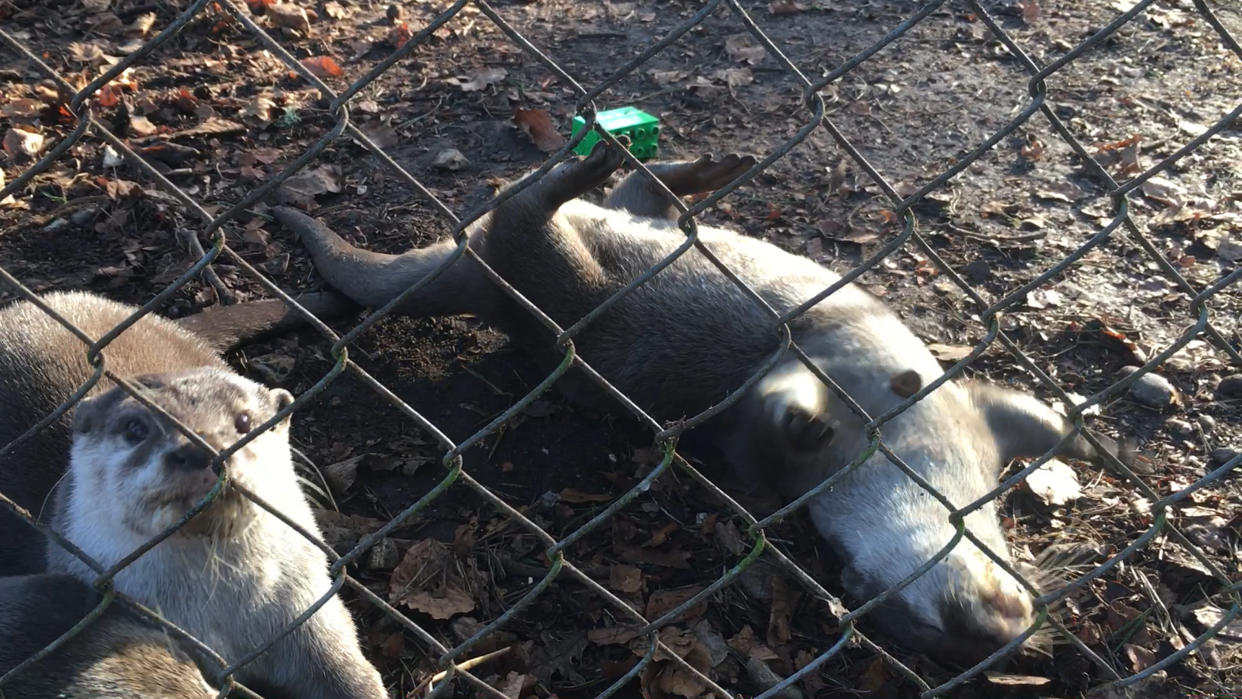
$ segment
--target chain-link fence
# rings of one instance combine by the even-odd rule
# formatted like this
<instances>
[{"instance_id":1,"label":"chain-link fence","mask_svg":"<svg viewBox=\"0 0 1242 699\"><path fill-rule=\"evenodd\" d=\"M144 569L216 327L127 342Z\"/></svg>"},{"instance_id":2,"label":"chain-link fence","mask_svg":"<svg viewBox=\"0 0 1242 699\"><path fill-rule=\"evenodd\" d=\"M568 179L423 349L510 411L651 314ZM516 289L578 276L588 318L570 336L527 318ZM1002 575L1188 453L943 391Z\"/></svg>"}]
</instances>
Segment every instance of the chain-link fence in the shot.
<instances>
[{"instance_id":1,"label":"chain-link fence","mask_svg":"<svg viewBox=\"0 0 1242 699\"><path fill-rule=\"evenodd\" d=\"M1242 591L1226 557L1204 549L1172 523L1170 514L1197 491L1220 484L1242 464L1236 453L1191 482L1161 493L1117 458L1110 464L1137 496L1150 502L1151 526L1130 542L1116 542L1112 555L1050 591L1023 582L1036 600L1037 624L982 662L947 679L930 680L860 628L877 599L850 610L768 534L815 495L833 486L843 474L835 474L793 503L757 519L676 451L680 437L733 404L761 377L762 371L708 410L670 425L655 420L576 355L573 340L611 305L644 284L680 254L703 254L772 316L789 338L788 324L839 289L903 250L915 250L969 299L986 337L953 363L940 380L906 399L903 410L945 381L960 377L991 345L999 345L1045 389L1065 404L1081 428L1084 411L1121 395L1193 341L1207 341L1235 367L1242 367L1237 339L1214 323L1212 302L1236 293L1242 270L1234 269L1207 286L1193 284L1131 217L1130 202L1141 188L1222 133L1238 127L1242 103L1214 120L1164 159L1119 183L1079 139L1049 96L1049 81L1154 6L1155 0L1138 2L1045 65L1030 57L1003 26L992 3L931 1L920 5L882 38L817 78L809 77L768 34L756 10L734 0L709 0L646 49L618 67L609 79L585 86L559 65L556 54L533 44L487 1L458 0L409 33L391 54L343 90L334 89L233 0L196 0L153 36L80 89L46 62L42 48L21 38L12 26L0 29L6 62L32 66L61 93L64 133L48 152L0 188L0 200L20 193L85 137L101 139L202 223L188 241L198 261L121 325L103 337L88 337L40 302L38 296L7 270L0 270L6 284L76 334L96 371L94 377L54 412L4 449L3 454L62 417L105 376L140 397L132 385L108 372L107 345L142 316L159 310L178 290L201 277L225 300L233 294L212 267L219 260L235 266L298 313L330 343L335 366L278 417L307 405L342 374L351 374L374 392L358 401L381 398L439 444L444 472L439 484L341 555L315 540L331 561L332 588L320 603L348 587L360 605L383 611L434 657L442 672L430 687L432 695L444 695L457 685L478 696L510 697L463 666L485 640L525 613L556 581L573 580L604 601L620 623L632 626L646 650L597 697L617 695L657 659L676 665L718 696L736 696L661 640L660 631L732 584L762 556L775 563L833 613L839 632L794 672L770 685L760 696L782 696L846 649L861 647L882 660L890 672L926 697L951 695L1025 642L1039 627L1048 627L1094 665L1095 689L1130 687L1181 662L1239 618ZM594 125L597 103L612 87L713 17L726 16L751 37L802 92L797 130L733 182L689 207L679 204L687 243L569 328L561 327L488 268L490 279L557 336L561 363L530 391L469 437L456 443L438 428L428 405L410 405L351 357L350 345L427 282L417 284L339 336L229 246L240 237L239 217L316 159L337 139L354 139L448 222L459 245L444 267L466 256L487 267L466 242L465 229L571 156L579 136L557 150L530 177L462 217L350 119L350 109L363 90L468 10L479 21L492 22L531 61L540 63L577 97L574 109ZM334 125L293 162L221 212L213 212L142 156L100 116L101 92L196 21L232 22L320 93ZM949 8L973 15L1027 75L1028 100L1013 117L923 185L901 189L885 178L827 114L824 93L935 13ZM697 239L696 218L779 162L814 132L826 132L884 196L901 231L832 286L787 314L779 315ZM915 208L983 158L1001 142L1041 119L1078 157L1087 174L1105 189L1112 208L1106 224L1049 268L992 302L947 263L916 225ZM664 457L643 479L566 536L555 537L463 468L463 454L519 416L573 367L582 370L622 407L649 429ZM346 572L392 532L424 515L452 486L464 486L540 542L550 564L530 589L459 643L451 647ZM1085 400L1075 400L1024 352L1002 325L1002 315L1067 271L1092 250L1120 238L1147 257L1181 301L1171 322L1187 325L1175 341L1151 354L1138 370ZM649 618L586 572L565 552L647 491L658 477L678 472L725 503L748 526L749 550L709 585L655 618ZM1198 635L1180 641L1139 671L1125 670L1099 654L1048 610L1158 541L1173 540L1189 551L1218 587L1201 591L1224 611ZM113 592L111 582L118 572L172 534L207 504L203 502L176 525L111 567L88 560L107 605L120 599L220 663L208 676L223 692L254 693L234 682L231 675L269 646L243 658L222 658L157 613ZM889 597L968 539L987 552L987 547L963 525L964 516L1013 489L1049 459L1049 453L1006 478L984 497L959 510L943 493L932 492L959 535L932 560L880 597ZM884 426L899 410L873 419L821 372L795 342L787 348L863 417L872 444L846 471L877 449L924 488L930 486L884 444ZM1194 0L1193 12L1235 56L1242 57L1242 49L1205 0ZM92 616L0 679L0 687L78 633L89 633ZM274 419L216 458L223 460L278 420ZM1022 579L1004 557L988 552L995 564ZM4 496L5 505L33 523L36 518ZM35 524L80 556L81 552L45 526ZM645 171L643 164L628 155L629 165ZM318 604L297 620L302 624Z\"/></svg>"}]
</instances>

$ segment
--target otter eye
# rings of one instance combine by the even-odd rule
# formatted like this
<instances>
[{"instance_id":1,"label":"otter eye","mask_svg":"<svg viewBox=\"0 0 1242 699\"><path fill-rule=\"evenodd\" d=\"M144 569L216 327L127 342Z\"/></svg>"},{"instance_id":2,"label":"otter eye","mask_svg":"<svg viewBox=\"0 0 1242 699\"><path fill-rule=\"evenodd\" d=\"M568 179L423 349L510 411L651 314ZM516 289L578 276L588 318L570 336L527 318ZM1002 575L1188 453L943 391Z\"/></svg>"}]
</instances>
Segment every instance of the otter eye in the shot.
<instances>
[{"instance_id":1,"label":"otter eye","mask_svg":"<svg viewBox=\"0 0 1242 699\"><path fill-rule=\"evenodd\" d=\"M251 417L249 413L241 413L236 416L234 424L236 431L240 434L245 434L249 432L251 427Z\"/></svg>"},{"instance_id":2,"label":"otter eye","mask_svg":"<svg viewBox=\"0 0 1242 699\"><path fill-rule=\"evenodd\" d=\"M126 441L132 445L137 445L145 441L149 434L149 428L144 420L137 418L130 418L125 423L123 427L123 434Z\"/></svg>"}]
</instances>

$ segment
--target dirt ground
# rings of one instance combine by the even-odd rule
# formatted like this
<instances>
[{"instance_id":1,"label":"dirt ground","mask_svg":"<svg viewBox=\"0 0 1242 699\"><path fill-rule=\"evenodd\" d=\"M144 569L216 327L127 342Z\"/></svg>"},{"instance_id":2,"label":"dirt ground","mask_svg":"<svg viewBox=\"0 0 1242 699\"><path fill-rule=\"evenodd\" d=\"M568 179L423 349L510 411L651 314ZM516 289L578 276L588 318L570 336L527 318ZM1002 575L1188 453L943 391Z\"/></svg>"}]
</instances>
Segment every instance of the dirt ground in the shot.
<instances>
[{"instance_id":1,"label":"dirt ground","mask_svg":"<svg viewBox=\"0 0 1242 699\"><path fill-rule=\"evenodd\" d=\"M235 20L211 7L97 97L92 112L211 213L220 213L287 165L334 124L325 103ZM515 125L515 109L549 117L566 137L576 94L471 5L356 95L350 119L459 216L486 202L499 184L540 164L549 134ZM1027 73L965 3L950 2L823 91L831 121L903 197L935 177L1030 105ZM145 302L190 265L183 238L203 228L190 211L89 136L0 207L0 265L35 290L86 288L129 302ZM1133 176L1172 153L1242 104L1242 63L1185 1L1159 3L1047 79L1047 102L1076 138L1118 181ZM1102 229L1115 215L1105 186L1039 114L914 207L920 236L988 302L995 302L1056 264ZM1088 397L1175 341L1199 319L1190 300L1124 229L1004 314L1003 327L1028 358L1067 390ZM809 120L798 84L750 38L737 15L724 6L599 97L600 107L635 105L661 118L663 156L771 152ZM460 484L412 518L354 570L359 579L451 648L533 589L546 565L538 539ZM649 433L631 421L569 403L553 390L466 454L465 469L496 495L558 538L572 532L641 479L658 459ZM356 379L345 375L295 418L294 439L334 486L323 520L332 542L341 552L425 494L441 477L436 441ZM673 473L567 551L568 559L652 619L703 588L745 555L740 518L691 479ZM299 243L266 213L276 200L301 206L367 249L396 252L432 241L452 229L431 203L347 136L336 141L301 174L229 226L229 244L287 291L316 288L320 282ZM702 217L847 271L901 231L880 189L823 128ZM501 335L467 318L420 320L393 318L362 335L352 358L455 441L466 439L532 389L544 375ZM1162 536L1074 595L1058 613L1062 624L1122 677L1141 671L1193 640L1231 604L1207 569L1175 540ZM827 606L766 566L747 574L671 625L661 636L722 686L753 696L767 686L748 658L782 678L802 668L840 638ZM604 690L640 658L619 627L623 617L588 587L561 577L528 607L457 660L508 649L473 670L512 697L589 697ZM1154 465L1145 481L1161 496L1180 490L1222 465L1242 446L1242 396L1224 391L1222 378L1242 371L1227 354L1198 336L1158 369L1177 391L1165 406L1129 394L1107 401L1093 424L1107 434L1135 436ZM1242 258L1242 123L1235 122L1130 197L1128 210L1145 239L1199 290L1230 274ZM1081 494L1057 505L1025 484L1001 497L1015 559L1030 562L1056 544L1080 564L1056 572L1073 578L1126 547L1153 524L1150 502L1115 475L1074 463ZM702 8L702 2L494 2L502 17L588 89ZM136 0L0 1L2 26L78 87L167 25L186 4ZM367 72L449 3L322 2L282 11L253 0L255 20L338 91ZM814 80L871 45L922 5L899 0L740 3L804 74ZM912 243L864 274L859 283L894 307L948 364L986 335L979 307ZM72 127L50 82L29 62L0 47L0 169L9 182ZM984 2L1027 55L1051 63L1134 3L1123 0ZM1077 696L1111 676L1064 640L1046 654L1028 653L956 690L952 696ZM1235 584L1242 579L1242 488L1234 475L1197 491L1169 517ZM1235 619L1222 635L1144 685L1145 696L1224 696L1242 692L1242 623ZM374 608L354 603L371 654L399 696L417 696L436 667L436 653ZM914 696L918 690L864 648L848 647L797 685L805 697ZM304 392L331 368L326 340L308 332L243 349L235 364L256 378ZM832 557L801 517L768 534L830 590L839 591ZM660 658L615 696L702 697L705 688ZM1236 352L1242 347L1242 284L1234 282L1209 299L1210 321ZM697 463L753 512L770 513L780 502L699 454ZM995 343L968 373L1034 389L1030 375ZM954 674L864 625L863 630L934 687ZM197 279L179 291L164 313L180 317L216 300L211 288ZM223 262L214 268L242 300L261 296L259 285ZM1242 36L1238 6L1209 1L1235 37Z\"/></svg>"}]
</instances>

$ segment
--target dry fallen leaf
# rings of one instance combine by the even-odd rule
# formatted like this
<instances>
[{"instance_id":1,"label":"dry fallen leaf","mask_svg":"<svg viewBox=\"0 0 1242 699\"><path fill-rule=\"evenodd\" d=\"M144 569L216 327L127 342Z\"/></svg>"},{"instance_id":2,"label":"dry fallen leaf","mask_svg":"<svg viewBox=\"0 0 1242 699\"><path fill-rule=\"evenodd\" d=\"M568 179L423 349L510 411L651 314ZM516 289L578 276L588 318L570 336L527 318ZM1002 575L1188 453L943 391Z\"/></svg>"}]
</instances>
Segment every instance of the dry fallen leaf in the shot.
<instances>
[{"instance_id":1,"label":"dry fallen leaf","mask_svg":"<svg viewBox=\"0 0 1242 699\"><path fill-rule=\"evenodd\" d=\"M690 74L686 71L678 70L663 70L653 69L648 71L648 74L658 86L665 87L683 80Z\"/></svg>"},{"instance_id":2,"label":"dry fallen leaf","mask_svg":"<svg viewBox=\"0 0 1242 699\"><path fill-rule=\"evenodd\" d=\"M1040 687L1045 687L1051 683L1051 679L1046 677L1030 675L1019 675L990 671L985 671L985 677L989 683L998 687L1014 688L1008 691L1019 691L1020 688L1030 692Z\"/></svg>"},{"instance_id":3,"label":"dry fallen leaf","mask_svg":"<svg viewBox=\"0 0 1242 699\"><path fill-rule=\"evenodd\" d=\"M41 134L14 127L5 134L3 141L3 150L13 157L19 159L33 159L43 150L45 140Z\"/></svg>"},{"instance_id":4,"label":"dry fallen leaf","mask_svg":"<svg viewBox=\"0 0 1242 699\"><path fill-rule=\"evenodd\" d=\"M684 550L664 551L619 544L615 546L617 554L632 562L641 563L683 570L690 569L689 559L690 553Z\"/></svg>"},{"instance_id":5,"label":"dry fallen leaf","mask_svg":"<svg viewBox=\"0 0 1242 699\"><path fill-rule=\"evenodd\" d=\"M338 553L344 554L354 547L361 538L379 529L385 522L380 520L354 515L347 515L331 510L314 508L313 511L322 532L324 541Z\"/></svg>"},{"instance_id":6,"label":"dry fallen leaf","mask_svg":"<svg viewBox=\"0 0 1242 699\"><path fill-rule=\"evenodd\" d=\"M615 645L628 643L639 635L637 627L603 627L590 629L587 633L587 639L592 643L598 645Z\"/></svg>"},{"instance_id":7,"label":"dry fallen leaf","mask_svg":"<svg viewBox=\"0 0 1242 699\"><path fill-rule=\"evenodd\" d=\"M648 598L644 613L647 619L655 619L674 609L702 591L702 586L690 586L674 589L660 590L652 593ZM701 602L680 613L678 619L684 621L700 617L706 610L706 602Z\"/></svg>"},{"instance_id":8,"label":"dry fallen leaf","mask_svg":"<svg viewBox=\"0 0 1242 699\"><path fill-rule=\"evenodd\" d=\"M378 147L382 149L386 149L396 145L400 142L400 137L394 128L390 125L379 123L373 123L359 127L363 134Z\"/></svg>"},{"instance_id":9,"label":"dry fallen leaf","mask_svg":"<svg viewBox=\"0 0 1242 699\"><path fill-rule=\"evenodd\" d=\"M407 22L402 21L388 31L386 37L386 41L394 47L399 47L404 44L412 38L414 33L410 28Z\"/></svg>"},{"instance_id":10,"label":"dry fallen leaf","mask_svg":"<svg viewBox=\"0 0 1242 699\"><path fill-rule=\"evenodd\" d=\"M433 159L432 164L438 168L451 171L459 171L469 166L469 161L466 157L460 150L453 148L446 148L438 153Z\"/></svg>"},{"instance_id":11,"label":"dry fallen leaf","mask_svg":"<svg viewBox=\"0 0 1242 699\"><path fill-rule=\"evenodd\" d=\"M667 699L671 697L683 697L687 699L696 699L705 695L707 686L703 679L711 669L711 655L691 633L676 627L668 627L660 631L660 640L690 666L694 671L678 663L673 663L663 651L657 652L655 662L646 667L640 677L640 684L643 696L653 699Z\"/></svg>"},{"instance_id":12,"label":"dry fallen leaf","mask_svg":"<svg viewBox=\"0 0 1242 699\"><path fill-rule=\"evenodd\" d=\"M624 564L614 564L609 570L609 587L615 591L628 594L639 592L643 586L642 570L635 566Z\"/></svg>"},{"instance_id":13,"label":"dry fallen leaf","mask_svg":"<svg viewBox=\"0 0 1242 699\"><path fill-rule=\"evenodd\" d=\"M460 77L449 78L448 83L455 84L464 92L472 92L482 90L493 84L497 83L503 80L508 74L507 70L500 68L490 68L479 72L470 78Z\"/></svg>"},{"instance_id":14,"label":"dry fallen leaf","mask_svg":"<svg viewBox=\"0 0 1242 699\"><path fill-rule=\"evenodd\" d=\"M105 54L98 44L89 42L71 42L68 47L68 53L69 57L78 62L88 64L116 62L115 60Z\"/></svg>"},{"instance_id":15,"label":"dry fallen leaf","mask_svg":"<svg viewBox=\"0 0 1242 699\"><path fill-rule=\"evenodd\" d=\"M1018 4L1021 10L1021 16L1024 23L1029 26L1033 24L1039 19L1041 12L1038 0L1019 0Z\"/></svg>"},{"instance_id":16,"label":"dry fallen leaf","mask_svg":"<svg viewBox=\"0 0 1242 699\"><path fill-rule=\"evenodd\" d=\"M244 133L247 129L243 124L213 116L208 118L198 125L165 134L166 139L190 138L204 136L218 136Z\"/></svg>"},{"instance_id":17,"label":"dry fallen leaf","mask_svg":"<svg viewBox=\"0 0 1242 699\"><path fill-rule=\"evenodd\" d=\"M533 676L512 670L508 672L503 683L499 686L499 690L510 699L521 699L521 694L529 679L530 684L534 685L535 679Z\"/></svg>"},{"instance_id":18,"label":"dry fallen leaf","mask_svg":"<svg viewBox=\"0 0 1242 699\"><path fill-rule=\"evenodd\" d=\"M1042 142L1037 139L1031 139L1028 143L1022 146L1019 151L1019 155L1026 160L1035 161L1042 158L1045 148Z\"/></svg>"},{"instance_id":19,"label":"dry fallen leaf","mask_svg":"<svg viewBox=\"0 0 1242 699\"><path fill-rule=\"evenodd\" d=\"M7 119L32 120L37 119L46 106L43 102L29 98L12 99L0 106L0 116Z\"/></svg>"},{"instance_id":20,"label":"dry fallen leaf","mask_svg":"<svg viewBox=\"0 0 1242 699\"><path fill-rule=\"evenodd\" d=\"M791 617L801 595L797 590L790 588L784 576L774 573L771 577L772 598L768 623L767 638L768 644L773 647L779 647L789 642L792 637L791 622Z\"/></svg>"},{"instance_id":21,"label":"dry fallen leaf","mask_svg":"<svg viewBox=\"0 0 1242 699\"><path fill-rule=\"evenodd\" d=\"M1226 611L1214 606L1201 606L1192 612L1193 620L1204 629L1217 625L1224 617ZM1231 621L1225 624L1214 638L1216 641L1237 644L1242 642L1242 617L1236 617Z\"/></svg>"},{"instance_id":22,"label":"dry fallen leaf","mask_svg":"<svg viewBox=\"0 0 1242 699\"><path fill-rule=\"evenodd\" d=\"M974 347L963 345L949 345L938 343L928 343L928 349L938 360L946 362L955 362L965 358L973 351Z\"/></svg>"},{"instance_id":23,"label":"dry fallen leaf","mask_svg":"<svg viewBox=\"0 0 1242 699\"><path fill-rule=\"evenodd\" d=\"M754 82L754 77L753 72L748 68L740 67L726 69L716 72L713 77L727 84L731 90L742 86L748 85Z\"/></svg>"},{"instance_id":24,"label":"dry fallen leaf","mask_svg":"<svg viewBox=\"0 0 1242 699\"><path fill-rule=\"evenodd\" d=\"M1049 289L1037 288L1028 293L1026 299L1026 304L1029 308L1036 309L1042 309L1061 305L1063 302L1063 297L1061 293L1053 289Z\"/></svg>"},{"instance_id":25,"label":"dry fallen leaf","mask_svg":"<svg viewBox=\"0 0 1242 699\"><path fill-rule=\"evenodd\" d=\"M413 544L393 571L389 583L389 601L395 604L400 604L427 614L433 618L441 620L472 611L476 606L473 599L449 572L447 564L452 558L449 547L435 539L424 539Z\"/></svg>"},{"instance_id":26,"label":"dry fallen leaf","mask_svg":"<svg viewBox=\"0 0 1242 699\"><path fill-rule=\"evenodd\" d=\"M560 500L565 502L578 504L582 503L601 502L612 502L613 496L605 494L596 494L583 492L573 488L565 487L559 494Z\"/></svg>"},{"instance_id":27,"label":"dry fallen leaf","mask_svg":"<svg viewBox=\"0 0 1242 699\"><path fill-rule=\"evenodd\" d=\"M1056 459L1051 459L1039 468L1028 474L1025 481L1028 488L1046 504L1052 506L1062 506L1081 497L1082 490L1075 471L1068 465Z\"/></svg>"},{"instance_id":28,"label":"dry fallen leaf","mask_svg":"<svg viewBox=\"0 0 1242 699\"><path fill-rule=\"evenodd\" d=\"M0 199L0 206L11 206L16 202L11 194ZM0 169L0 189L3 189L6 183L4 170Z\"/></svg>"},{"instance_id":29,"label":"dry fallen leaf","mask_svg":"<svg viewBox=\"0 0 1242 699\"><path fill-rule=\"evenodd\" d=\"M1154 652L1150 650L1128 642L1124 647L1127 657L1130 661L1130 668L1135 673L1139 673L1151 666L1156 662L1156 656Z\"/></svg>"},{"instance_id":30,"label":"dry fallen leaf","mask_svg":"<svg viewBox=\"0 0 1242 699\"><path fill-rule=\"evenodd\" d=\"M269 97L265 95L257 95L245 104L241 112L242 116L255 118L265 122L269 121L271 112L276 106L275 102Z\"/></svg>"},{"instance_id":31,"label":"dry fallen leaf","mask_svg":"<svg viewBox=\"0 0 1242 699\"><path fill-rule=\"evenodd\" d=\"M754 41L750 34L740 33L727 37L725 43L725 50L730 59L735 62L748 63L752 65L761 62L766 54L765 48Z\"/></svg>"},{"instance_id":32,"label":"dry fallen leaf","mask_svg":"<svg viewBox=\"0 0 1242 699\"><path fill-rule=\"evenodd\" d=\"M566 141L557 128L551 116L545 109L519 109L514 110L513 120L540 150L544 152L553 152L564 146Z\"/></svg>"},{"instance_id":33,"label":"dry fallen leaf","mask_svg":"<svg viewBox=\"0 0 1242 699\"><path fill-rule=\"evenodd\" d=\"M127 33L134 36L145 37L150 31L154 25L157 15L153 12L147 12L137 16L133 21L128 29Z\"/></svg>"},{"instance_id":34,"label":"dry fallen leaf","mask_svg":"<svg viewBox=\"0 0 1242 699\"><path fill-rule=\"evenodd\" d=\"M795 14L804 11L805 7L793 0L773 0L769 4L769 12L773 15L784 15Z\"/></svg>"},{"instance_id":35,"label":"dry fallen leaf","mask_svg":"<svg viewBox=\"0 0 1242 699\"><path fill-rule=\"evenodd\" d=\"M157 160L173 167L182 167L201 156L200 151L191 147L161 140L160 141L137 149L138 154L147 159Z\"/></svg>"},{"instance_id":36,"label":"dry fallen leaf","mask_svg":"<svg viewBox=\"0 0 1242 699\"><path fill-rule=\"evenodd\" d=\"M779 659L777 654L765 644L757 639L754 630L750 625L746 625L736 634L728 640L728 645L743 656L756 658L767 661Z\"/></svg>"},{"instance_id":37,"label":"dry fallen leaf","mask_svg":"<svg viewBox=\"0 0 1242 699\"><path fill-rule=\"evenodd\" d=\"M338 494L343 494L354 484L357 478L357 471L359 466L364 459L371 455L364 453L327 465L323 468L324 476L332 490Z\"/></svg>"},{"instance_id":38,"label":"dry fallen leaf","mask_svg":"<svg viewBox=\"0 0 1242 699\"><path fill-rule=\"evenodd\" d=\"M325 56L316 56L302 59L301 64L315 75L321 79L325 79L331 77L339 77L343 75L343 71L335 61L331 57Z\"/></svg>"},{"instance_id":39,"label":"dry fallen leaf","mask_svg":"<svg viewBox=\"0 0 1242 699\"><path fill-rule=\"evenodd\" d=\"M323 3L323 8L326 15L333 19L347 19L353 12L352 8L346 8L339 3L332 0Z\"/></svg>"},{"instance_id":40,"label":"dry fallen leaf","mask_svg":"<svg viewBox=\"0 0 1242 699\"><path fill-rule=\"evenodd\" d=\"M334 165L324 165L319 167L304 170L285 181L277 190L277 199L284 203L288 203L306 209L312 208L315 204L315 196L326 193L339 193L341 189L341 172L339 167Z\"/></svg>"},{"instance_id":41,"label":"dry fallen leaf","mask_svg":"<svg viewBox=\"0 0 1242 699\"><path fill-rule=\"evenodd\" d=\"M1144 195L1148 198L1167 207L1177 207L1181 205L1181 201L1185 195L1183 188L1175 181L1160 177L1150 177L1140 188Z\"/></svg>"},{"instance_id":42,"label":"dry fallen leaf","mask_svg":"<svg viewBox=\"0 0 1242 699\"><path fill-rule=\"evenodd\" d=\"M131 134L139 138L152 135L158 131L158 127L153 124L147 117L139 115L132 115L129 124Z\"/></svg>"},{"instance_id":43,"label":"dry fallen leaf","mask_svg":"<svg viewBox=\"0 0 1242 699\"><path fill-rule=\"evenodd\" d=\"M434 619L441 620L449 619L456 615L471 612L475 607L474 601L468 593L452 583L447 582L434 590L419 590L407 594L400 600L404 605L427 614Z\"/></svg>"},{"instance_id":44,"label":"dry fallen leaf","mask_svg":"<svg viewBox=\"0 0 1242 699\"><path fill-rule=\"evenodd\" d=\"M882 658L874 658L868 665L866 669L859 678L857 688L865 692L872 693L877 692L885 686L889 679L890 673Z\"/></svg>"},{"instance_id":45,"label":"dry fallen leaf","mask_svg":"<svg viewBox=\"0 0 1242 699\"><path fill-rule=\"evenodd\" d=\"M292 3L281 3L267 6L267 14L275 25L282 26L298 31L304 36L310 36L310 22L305 9Z\"/></svg>"}]
</instances>

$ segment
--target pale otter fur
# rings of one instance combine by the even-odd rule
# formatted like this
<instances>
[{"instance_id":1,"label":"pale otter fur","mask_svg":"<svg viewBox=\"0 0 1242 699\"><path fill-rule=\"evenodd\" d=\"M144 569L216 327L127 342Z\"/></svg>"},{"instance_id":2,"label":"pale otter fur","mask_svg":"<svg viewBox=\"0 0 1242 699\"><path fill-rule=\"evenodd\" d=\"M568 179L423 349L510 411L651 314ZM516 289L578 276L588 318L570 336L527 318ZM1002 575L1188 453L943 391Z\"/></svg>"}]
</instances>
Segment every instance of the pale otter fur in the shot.
<instances>
[{"instance_id":1,"label":"pale otter fur","mask_svg":"<svg viewBox=\"0 0 1242 699\"><path fill-rule=\"evenodd\" d=\"M65 418L0 460L0 491L36 514L103 566L111 566L186 513L216 482L209 453L195 446L165 418L105 380L74 411L72 435ZM325 555L301 535L230 488L185 527L140 557L115 577L117 590L160 612L232 663L275 637L330 588ZM161 317L146 316L103 350L107 369L136 383L148 399L189 427L217 451L227 448L293 401L288 391L268 389L233 373L214 351L217 344ZM0 441L5 445L63 401L91 375L83 344L33 304L20 302L0 310ZM354 623L339 597L333 597L311 618L237 673L239 681L292 696L329 699L376 699L387 695L378 673L361 652ZM297 482L290 459L287 418L234 453L227 464L229 476L311 533L320 533ZM101 336L137 309L82 292L44 295L43 301L90 336ZM96 574L56 543L47 542L48 567L92 582Z\"/></svg>"},{"instance_id":2,"label":"pale otter fur","mask_svg":"<svg viewBox=\"0 0 1242 699\"><path fill-rule=\"evenodd\" d=\"M685 243L671 202L639 172L629 175L600 206L575 198L605 181L622 160L619 154L600 144L588 158L568 161L503 203L468 231L470 246L491 267L564 329ZM781 346L774 320L702 255L692 249L606 311L572 340L581 358L652 415L669 420L697 414L742 384ZM960 508L995 487L999 469L1012 458L1047 452L1074 428L1068 421L1027 395L978 383L947 382L883 427L883 439L906 463ZM803 493L854 459L867 442L860 419L794 358L786 358L738 402L703 427L743 472L781 481L790 498ZM857 470L809 502L810 514L820 532L842 553L847 565L842 579L853 596L863 601L902 581L954 537L947 510L878 452ZM1033 620L1030 595L972 544L962 540L947 557L871 614L892 632L938 657L969 662L1023 633ZM872 416L882 414L943 373L935 358L890 309L854 285L846 285L789 323L796 342ZM324 278L363 306L383 305L449 260L457 245L450 239L399 255L383 255L354 248L323 225L293 209L277 207L275 217L299 233ZM398 311L415 316L473 313L504 330L539 357L560 359L550 333L485 276L478 264L463 256L430 282L405 298ZM779 313L787 312L839 280L838 274L768 243L699 224L698 239ZM730 157L648 166L676 196L711 191L747 170L753 159ZM1002 558L1008 553L993 502L966 517L970 530ZM1080 434L1062 451L1082 458L1096 455Z\"/></svg>"},{"instance_id":3,"label":"pale otter fur","mask_svg":"<svg viewBox=\"0 0 1242 699\"><path fill-rule=\"evenodd\" d=\"M0 686L0 696L11 699L211 699L219 693L208 684L181 644L113 601L90 625L43 658L28 666ZM0 677L59 638L94 610L103 598L77 578L59 573L0 578Z\"/></svg>"}]
</instances>

